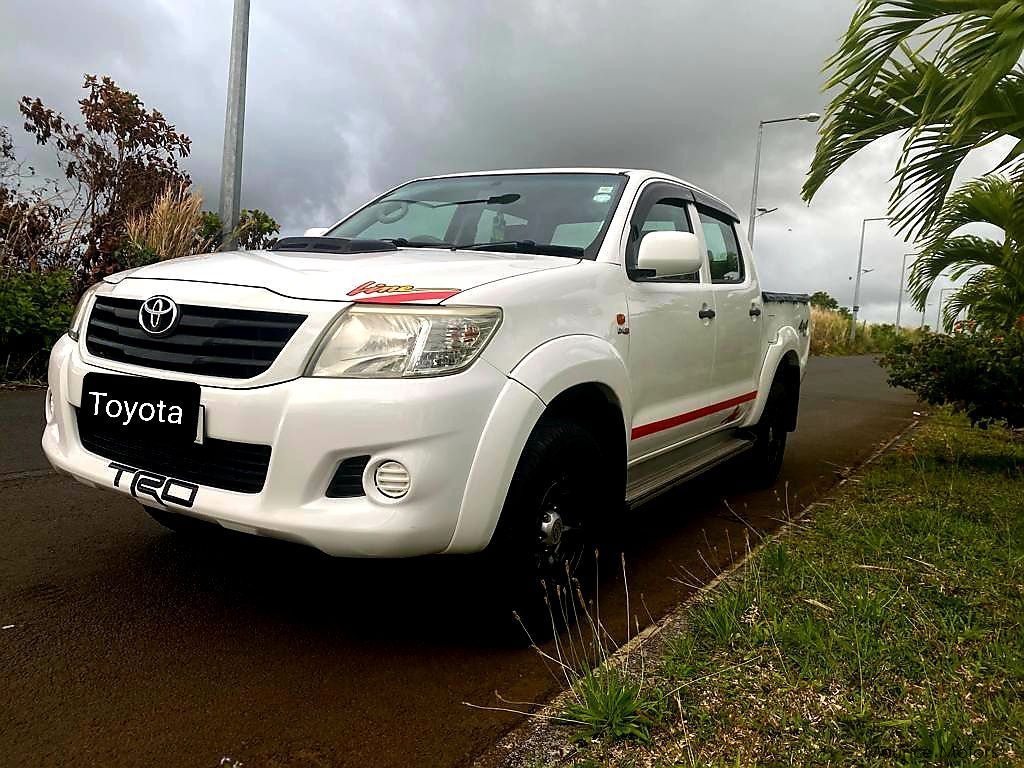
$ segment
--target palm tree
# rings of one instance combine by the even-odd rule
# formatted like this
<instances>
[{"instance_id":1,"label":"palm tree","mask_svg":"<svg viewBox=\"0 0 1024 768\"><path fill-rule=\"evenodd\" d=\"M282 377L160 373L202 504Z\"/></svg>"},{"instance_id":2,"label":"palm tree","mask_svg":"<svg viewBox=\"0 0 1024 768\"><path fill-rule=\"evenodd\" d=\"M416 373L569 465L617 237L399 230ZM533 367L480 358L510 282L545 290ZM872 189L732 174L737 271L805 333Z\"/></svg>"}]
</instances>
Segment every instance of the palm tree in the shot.
<instances>
[{"instance_id":1,"label":"palm tree","mask_svg":"<svg viewBox=\"0 0 1024 768\"><path fill-rule=\"evenodd\" d=\"M951 297L945 308L945 325L949 324L960 312L969 309L973 319L988 327L1009 328L1024 312L1024 217L1019 213L1024 207L1024 186L999 175L989 175L965 184L949 196L929 232L911 272L908 285L911 296L919 309L923 309L929 292L937 278L944 273L956 280L972 272L965 284ZM956 235L964 226L981 223L1002 229L1002 241L969 234Z\"/></svg>"},{"instance_id":2,"label":"palm tree","mask_svg":"<svg viewBox=\"0 0 1024 768\"><path fill-rule=\"evenodd\" d=\"M951 328L959 315L964 312L968 312L971 322L984 329L1008 331L1024 322L1024 291L1017 285L1006 282L1002 273L994 269L984 269L971 276L966 283L948 298L942 312L942 328Z\"/></svg>"},{"instance_id":3,"label":"palm tree","mask_svg":"<svg viewBox=\"0 0 1024 768\"><path fill-rule=\"evenodd\" d=\"M896 168L889 212L900 230L917 237L936 220L959 165L971 150L1010 136L1017 142L997 168L1024 175L1024 70L1019 63L1024 49L1024 5L1018 0L863 0L835 54L828 60L826 89L839 88L828 108L815 156L802 193L808 202L837 169L859 151L883 136L905 132L903 149Z\"/></svg>"}]
</instances>

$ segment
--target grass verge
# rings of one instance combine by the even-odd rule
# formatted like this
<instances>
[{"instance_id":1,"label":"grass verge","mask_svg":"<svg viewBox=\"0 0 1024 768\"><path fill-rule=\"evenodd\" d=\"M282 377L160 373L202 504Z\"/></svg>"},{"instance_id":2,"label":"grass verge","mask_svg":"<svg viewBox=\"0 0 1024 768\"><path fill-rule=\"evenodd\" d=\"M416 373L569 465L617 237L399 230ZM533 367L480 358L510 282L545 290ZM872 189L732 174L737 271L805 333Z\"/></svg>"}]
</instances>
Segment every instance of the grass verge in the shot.
<instances>
[{"instance_id":1,"label":"grass verge","mask_svg":"<svg viewBox=\"0 0 1024 768\"><path fill-rule=\"evenodd\" d=\"M1021 765L1024 706L1024 440L1005 429L972 430L962 418L941 413L843 489L842 493L753 555L748 563L691 607L682 629L665 638L643 686L662 703L659 720L638 739L593 739L560 764L614 766L842 765L846 766ZM568 737L580 737L579 727L565 726ZM591 723L583 732L601 733Z\"/></svg>"}]
</instances>

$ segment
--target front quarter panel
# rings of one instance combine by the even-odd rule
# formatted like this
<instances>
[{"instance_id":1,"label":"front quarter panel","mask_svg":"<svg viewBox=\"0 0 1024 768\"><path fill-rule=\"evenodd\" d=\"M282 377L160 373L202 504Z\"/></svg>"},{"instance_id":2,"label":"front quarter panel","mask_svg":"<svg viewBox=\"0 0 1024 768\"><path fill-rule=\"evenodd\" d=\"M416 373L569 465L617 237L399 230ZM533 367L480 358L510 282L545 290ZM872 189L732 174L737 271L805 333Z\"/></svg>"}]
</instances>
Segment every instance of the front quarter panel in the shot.
<instances>
[{"instance_id":1,"label":"front quarter panel","mask_svg":"<svg viewBox=\"0 0 1024 768\"><path fill-rule=\"evenodd\" d=\"M464 292L444 303L501 307L503 314L501 327L482 355L487 362L508 375L534 350L554 339L571 336L592 336L607 341L619 358L626 359L628 352L628 336L617 322L617 314L626 315L627 309L622 285L623 277L621 266L584 260L567 268L525 275L489 283Z\"/></svg>"},{"instance_id":2,"label":"front quarter panel","mask_svg":"<svg viewBox=\"0 0 1024 768\"><path fill-rule=\"evenodd\" d=\"M477 448L460 511L458 527L446 552L474 552L486 547L495 529L518 461L531 432L548 404L562 392L577 384L600 383L615 395L623 410L623 435L628 434L627 426L630 412L630 387L624 359L628 351L628 334L620 333L616 315L627 313L621 286L622 274L619 265L584 262L569 269L551 270L545 275L528 275L471 289L448 303L500 306L503 311L502 326L482 357L510 378L491 412Z\"/></svg>"}]
</instances>

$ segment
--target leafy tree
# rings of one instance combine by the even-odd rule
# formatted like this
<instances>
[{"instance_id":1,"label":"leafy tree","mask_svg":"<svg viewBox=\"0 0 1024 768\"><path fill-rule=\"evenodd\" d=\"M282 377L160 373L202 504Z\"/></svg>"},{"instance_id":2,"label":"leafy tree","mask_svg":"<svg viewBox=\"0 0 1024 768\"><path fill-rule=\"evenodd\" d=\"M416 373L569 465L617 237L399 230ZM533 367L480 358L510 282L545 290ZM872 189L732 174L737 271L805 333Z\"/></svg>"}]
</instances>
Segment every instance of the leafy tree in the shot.
<instances>
[{"instance_id":1,"label":"leafy tree","mask_svg":"<svg viewBox=\"0 0 1024 768\"><path fill-rule=\"evenodd\" d=\"M27 180L34 182L35 171L17 160L10 132L5 126L0 126L0 266L4 269L26 269L35 271L41 268L61 265L65 260L67 248L61 241L61 223L68 213L61 203L61 196L47 183L32 183L25 189Z\"/></svg>"},{"instance_id":2,"label":"leafy tree","mask_svg":"<svg viewBox=\"0 0 1024 768\"><path fill-rule=\"evenodd\" d=\"M256 250L268 248L276 242L280 227L276 220L264 211L257 209L243 209L240 213L239 224L233 232L231 238L239 249ZM224 240L222 220L218 213L207 211L203 213L196 237L197 249L215 251L221 248Z\"/></svg>"},{"instance_id":3,"label":"leafy tree","mask_svg":"<svg viewBox=\"0 0 1024 768\"><path fill-rule=\"evenodd\" d=\"M215 251L219 249L223 241L223 223L218 213L209 211L203 211L196 239L197 243L197 250L202 250Z\"/></svg>"},{"instance_id":4,"label":"leafy tree","mask_svg":"<svg viewBox=\"0 0 1024 768\"><path fill-rule=\"evenodd\" d=\"M81 125L73 124L37 99L23 98L20 103L26 129L40 145L52 146L56 152L58 165L75 192L74 208L84 224L82 238L82 265L88 279L94 279L117 269L116 254L125 241L126 223L130 217L147 211L164 189L173 184L189 184L189 176L178 167L178 161L190 155L190 140L155 110L147 110L137 95L117 86L111 78L86 75L84 81L85 97L78 102L83 120Z\"/></svg>"},{"instance_id":5,"label":"leafy tree","mask_svg":"<svg viewBox=\"0 0 1024 768\"><path fill-rule=\"evenodd\" d=\"M910 292L919 309L923 309L930 290L940 274L946 273L956 280L974 271L963 287L954 293L944 309L944 326L949 327L956 316L969 308L973 318L985 326L1008 329L1024 314L1024 215L1024 187L998 175L990 175L967 183L950 195L923 243L922 249L911 271L909 282ZM976 223L989 224L1003 231L1003 241L972 235L955 233L964 227Z\"/></svg>"},{"instance_id":6,"label":"leafy tree","mask_svg":"<svg viewBox=\"0 0 1024 768\"><path fill-rule=\"evenodd\" d=\"M899 229L917 237L937 219L958 167L970 151L1008 136L1017 141L999 167L1015 173L1018 179L1024 172L1024 71L1020 63L1024 47L1024 4L1017 0L862 0L836 53L826 62L829 76L825 87L838 89L827 110L817 149L802 194L809 202L825 181L857 152L882 137L905 132L903 149L893 176L895 185L888 209Z\"/></svg>"},{"instance_id":7,"label":"leafy tree","mask_svg":"<svg viewBox=\"0 0 1024 768\"><path fill-rule=\"evenodd\" d=\"M810 296L810 304L817 307L828 310L838 311L840 307L838 301L825 291L817 291Z\"/></svg>"},{"instance_id":8,"label":"leafy tree","mask_svg":"<svg viewBox=\"0 0 1024 768\"><path fill-rule=\"evenodd\" d=\"M232 236L239 248L247 250L256 250L268 248L278 240L276 236L280 229L279 224L267 213L258 209L243 209L240 213L239 224Z\"/></svg>"}]
</instances>

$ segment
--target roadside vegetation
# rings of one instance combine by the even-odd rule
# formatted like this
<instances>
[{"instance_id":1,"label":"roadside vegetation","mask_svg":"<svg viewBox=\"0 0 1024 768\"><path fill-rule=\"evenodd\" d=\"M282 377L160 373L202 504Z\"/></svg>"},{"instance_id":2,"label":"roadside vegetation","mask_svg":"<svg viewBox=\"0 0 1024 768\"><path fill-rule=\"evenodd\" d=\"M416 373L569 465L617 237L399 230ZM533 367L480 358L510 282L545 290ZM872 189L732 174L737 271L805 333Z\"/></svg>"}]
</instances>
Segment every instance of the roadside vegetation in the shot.
<instances>
[{"instance_id":1,"label":"roadside vegetation","mask_svg":"<svg viewBox=\"0 0 1024 768\"><path fill-rule=\"evenodd\" d=\"M778 538L755 550L744 565L695 602L657 638L588 676L577 676L549 725L566 754L560 757L537 755L535 765L630 766L842 765L846 766L1017 765L1024 759L1024 632L1024 438L1004 428L973 429L962 416L941 412L843 488L839 495L795 522Z\"/></svg>"},{"instance_id":2,"label":"roadside vegetation","mask_svg":"<svg viewBox=\"0 0 1024 768\"><path fill-rule=\"evenodd\" d=\"M883 353L892 348L899 336L911 339L922 338L927 332L927 328L915 329L903 327L898 333L895 324L874 324L863 322L858 324L855 340L851 343L849 338L852 315L847 307L841 307L837 300L824 291L818 291L811 295L811 329L810 354L828 356Z\"/></svg>"},{"instance_id":3,"label":"roadside vegetation","mask_svg":"<svg viewBox=\"0 0 1024 768\"><path fill-rule=\"evenodd\" d=\"M191 253L218 249L223 239L222 224L216 213L202 211L202 203L181 163L189 156L192 142L157 110L147 109L138 96L117 86L110 78L86 75L80 105L81 123L72 122L37 99L24 98L19 102L26 132L50 153L59 178L44 178L17 157L14 137L9 128L0 125L0 384L35 381L44 373L49 347L64 331L78 295L91 284L114 271ZM280 227L268 214L258 210L245 210L233 236L241 248L262 248L273 242Z\"/></svg>"}]
</instances>

